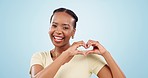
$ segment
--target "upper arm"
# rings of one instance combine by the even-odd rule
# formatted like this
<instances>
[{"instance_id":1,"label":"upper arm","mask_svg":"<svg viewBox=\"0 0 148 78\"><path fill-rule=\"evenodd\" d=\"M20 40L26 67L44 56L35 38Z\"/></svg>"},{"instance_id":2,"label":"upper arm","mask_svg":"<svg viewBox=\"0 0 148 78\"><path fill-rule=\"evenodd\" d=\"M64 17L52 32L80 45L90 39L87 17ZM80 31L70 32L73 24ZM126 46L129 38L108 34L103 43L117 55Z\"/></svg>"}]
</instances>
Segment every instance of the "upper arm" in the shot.
<instances>
[{"instance_id":1,"label":"upper arm","mask_svg":"<svg viewBox=\"0 0 148 78\"><path fill-rule=\"evenodd\" d=\"M106 65L98 72L97 76L100 78L112 78L112 74L109 67Z\"/></svg>"},{"instance_id":2,"label":"upper arm","mask_svg":"<svg viewBox=\"0 0 148 78\"><path fill-rule=\"evenodd\" d=\"M36 64L30 67L32 68L30 70L31 78L35 78L37 74L39 74L41 70L45 69L42 67L44 66L38 65L40 64Z\"/></svg>"}]
</instances>

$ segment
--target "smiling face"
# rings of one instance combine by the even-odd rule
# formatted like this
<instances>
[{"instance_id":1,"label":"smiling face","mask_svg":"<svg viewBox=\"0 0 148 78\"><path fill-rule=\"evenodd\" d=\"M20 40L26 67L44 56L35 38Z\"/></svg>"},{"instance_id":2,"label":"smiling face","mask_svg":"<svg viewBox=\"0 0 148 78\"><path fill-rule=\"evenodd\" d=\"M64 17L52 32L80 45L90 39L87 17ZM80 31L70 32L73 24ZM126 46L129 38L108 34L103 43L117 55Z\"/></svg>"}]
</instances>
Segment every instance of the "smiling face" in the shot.
<instances>
[{"instance_id":1,"label":"smiling face","mask_svg":"<svg viewBox=\"0 0 148 78\"><path fill-rule=\"evenodd\" d=\"M75 32L75 28L73 27L75 19L68 14L64 12L58 12L54 14L51 21L51 27L50 25L49 35L53 44L55 45L53 46L60 47L69 46L69 38L70 40L71 36L74 36Z\"/></svg>"}]
</instances>

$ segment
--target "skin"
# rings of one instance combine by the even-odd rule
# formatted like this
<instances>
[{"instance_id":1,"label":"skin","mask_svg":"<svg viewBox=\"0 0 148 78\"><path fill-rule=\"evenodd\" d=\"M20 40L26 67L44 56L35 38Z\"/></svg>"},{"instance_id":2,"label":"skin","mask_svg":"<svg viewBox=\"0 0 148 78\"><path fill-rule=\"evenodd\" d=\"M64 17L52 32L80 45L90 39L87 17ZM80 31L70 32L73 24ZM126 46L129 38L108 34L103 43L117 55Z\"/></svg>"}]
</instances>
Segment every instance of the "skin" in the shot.
<instances>
[{"instance_id":1,"label":"skin","mask_svg":"<svg viewBox=\"0 0 148 78\"><path fill-rule=\"evenodd\" d=\"M49 35L51 39L51 40L55 47L51 52L54 56L54 54L57 55L53 57L54 62L45 68L44 68L40 65L37 64L32 66L31 69L31 78L54 78L55 75L61 66L66 63L70 61L75 55L80 54L87 56L89 54L99 54L103 56L107 63L107 65L106 65L101 69L97 75L100 78L125 78L125 76L116 63L109 52L101 45L98 41L90 40L86 43L83 41L74 42L71 46L69 41L72 36L74 36L76 30L77 29L73 28L74 20L71 16L64 12L56 12L53 17L51 22L51 26L49 31ZM93 46L93 50L89 50L85 53L78 50L76 49L81 46L82 46L87 49L88 48L91 46Z\"/></svg>"}]
</instances>

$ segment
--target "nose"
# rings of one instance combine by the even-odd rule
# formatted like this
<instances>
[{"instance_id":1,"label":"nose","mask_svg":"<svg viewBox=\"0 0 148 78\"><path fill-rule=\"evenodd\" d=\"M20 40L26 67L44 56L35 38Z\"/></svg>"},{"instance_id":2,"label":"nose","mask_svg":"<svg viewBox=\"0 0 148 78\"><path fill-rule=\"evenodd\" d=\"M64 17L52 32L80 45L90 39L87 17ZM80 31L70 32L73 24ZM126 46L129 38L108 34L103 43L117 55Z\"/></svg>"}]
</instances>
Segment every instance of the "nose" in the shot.
<instances>
[{"instance_id":1,"label":"nose","mask_svg":"<svg viewBox=\"0 0 148 78\"><path fill-rule=\"evenodd\" d=\"M57 34L61 34L62 33L62 29L58 27L57 27L55 31Z\"/></svg>"}]
</instances>

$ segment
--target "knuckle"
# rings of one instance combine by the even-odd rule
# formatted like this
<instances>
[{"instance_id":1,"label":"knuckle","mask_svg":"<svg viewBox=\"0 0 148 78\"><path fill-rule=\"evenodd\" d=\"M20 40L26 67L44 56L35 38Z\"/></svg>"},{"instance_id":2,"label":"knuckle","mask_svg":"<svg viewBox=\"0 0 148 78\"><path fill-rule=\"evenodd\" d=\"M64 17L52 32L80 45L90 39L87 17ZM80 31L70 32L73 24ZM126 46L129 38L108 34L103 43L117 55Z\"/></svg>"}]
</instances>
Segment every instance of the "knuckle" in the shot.
<instances>
[{"instance_id":1,"label":"knuckle","mask_svg":"<svg viewBox=\"0 0 148 78\"><path fill-rule=\"evenodd\" d=\"M75 44L77 44L77 42L72 43Z\"/></svg>"},{"instance_id":2,"label":"knuckle","mask_svg":"<svg viewBox=\"0 0 148 78\"><path fill-rule=\"evenodd\" d=\"M89 42L93 40L89 39L88 42L89 40Z\"/></svg>"},{"instance_id":3,"label":"knuckle","mask_svg":"<svg viewBox=\"0 0 148 78\"><path fill-rule=\"evenodd\" d=\"M78 42L73 42L72 46L76 45L77 43Z\"/></svg>"},{"instance_id":4,"label":"knuckle","mask_svg":"<svg viewBox=\"0 0 148 78\"><path fill-rule=\"evenodd\" d=\"M81 40L80 43L83 43L85 41Z\"/></svg>"},{"instance_id":5,"label":"knuckle","mask_svg":"<svg viewBox=\"0 0 148 78\"><path fill-rule=\"evenodd\" d=\"M82 40L77 43L79 44L83 44L85 42Z\"/></svg>"},{"instance_id":6,"label":"knuckle","mask_svg":"<svg viewBox=\"0 0 148 78\"><path fill-rule=\"evenodd\" d=\"M99 41L95 41L98 43L99 43Z\"/></svg>"}]
</instances>

